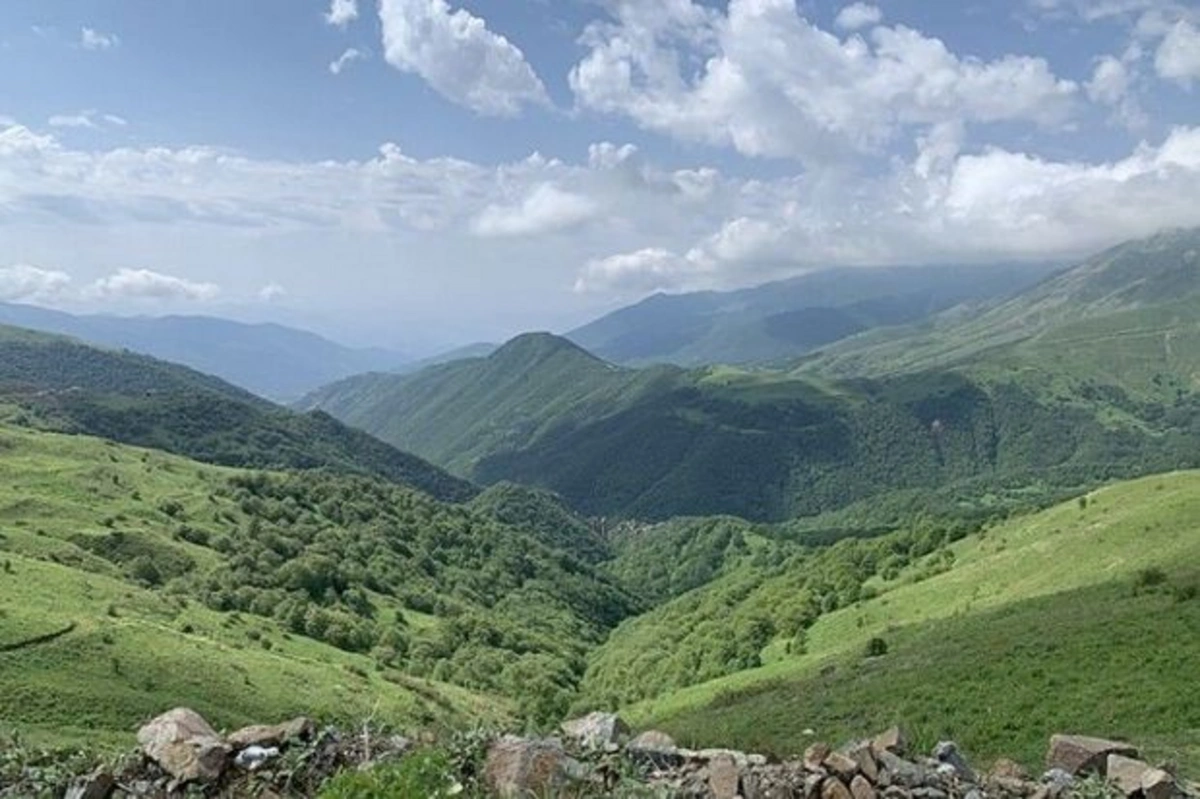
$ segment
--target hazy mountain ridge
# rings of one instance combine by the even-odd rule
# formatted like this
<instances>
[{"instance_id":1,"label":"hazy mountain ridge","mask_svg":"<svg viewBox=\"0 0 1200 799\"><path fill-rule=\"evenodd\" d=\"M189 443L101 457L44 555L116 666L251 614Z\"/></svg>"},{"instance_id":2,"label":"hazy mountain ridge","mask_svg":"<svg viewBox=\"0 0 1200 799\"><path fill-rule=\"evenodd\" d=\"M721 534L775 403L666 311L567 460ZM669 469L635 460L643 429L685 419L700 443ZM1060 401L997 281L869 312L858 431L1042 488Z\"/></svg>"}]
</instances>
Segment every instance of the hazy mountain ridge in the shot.
<instances>
[{"instance_id":1,"label":"hazy mountain ridge","mask_svg":"<svg viewBox=\"0 0 1200 799\"><path fill-rule=\"evenodd\" d=\"M310 332L273 323L252 324L205 316L124 317L104 315L75 315L29 305L0 303L0 323L42 331L72 336L94 344L125 349L182 364L222 378L259 395L281 401L292 400L317 387L351 374L401 367L408 359L399 353L380 348L349 348Z\"/></svg>"}]
</instances>

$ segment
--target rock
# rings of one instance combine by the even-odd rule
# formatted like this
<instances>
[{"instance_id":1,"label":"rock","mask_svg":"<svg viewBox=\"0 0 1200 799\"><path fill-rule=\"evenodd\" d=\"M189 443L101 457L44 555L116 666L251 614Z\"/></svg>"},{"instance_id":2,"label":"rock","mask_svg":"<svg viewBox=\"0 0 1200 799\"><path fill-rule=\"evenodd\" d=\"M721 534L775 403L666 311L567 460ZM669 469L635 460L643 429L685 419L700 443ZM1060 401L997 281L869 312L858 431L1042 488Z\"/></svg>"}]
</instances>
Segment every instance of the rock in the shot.
<instances>
[{"instance_id":1,"label":"rock","mask_svg":"<svg viewBox=\"0 0 1200 799\"><path fill-rule=\"evenodd\" d=\"M1073 775L1062 768L1052 768L1042 775L1041 781L1042 785L1046 790L1049 797L1056 797L1061 795L1072 787L1075 781Z\"/></svg>"},{"instance_id":2,"label":"rock","mask_svg":"<svg viewBox=\"0 0 1200 799\"><path fill-rule=\"evenodd\" d=\"M925 768L917 764L912 763L894 754L889 750L876 750L876 756L889 784L910 787L922 786L929 779ZM881 775L881 781L885 778Z\"/></svg>"},{"instance_id":3,"label":"rock","mask_svg":"<svg viewBox=\"0 0 1200 799\"><path fill-rule=\"evenodd\" d=\"M253 771L258 769L266 762L279 756L280 752L278 747L267 747L252 745L241 750L234 759L235 765L243 769Z\"/></svg>"},{"instance_id":4,"label":"rock","mask_svg":"<svg viewBox=\"0 0 1200 799\"><path fill-rule=\"evenodd\" d=\"M566 737L572 739L585 749L593 750L602 749L608 745L617 743L620 738L629 734L628 726L615 714L603 712L594 712L582 717L566 721L560 727Z\"/></svg>"},{"instance_id":5,"label":"rock","mask_svg":"<svg viewBox=\"0 0 1200 799\"><path fill-rule=\"evenodd\" d=\"M1001 758L994 763L992 767L988 772L987 777L989 781L1010 780L1015 780L1026 781L1030 779L1028 771L1022 766L1014 761L1005 758Z\"/></svg>"},{"instance_id":6,"label":"rock","mask_svg":"<svg viewBox=\"0 0 1200 799\"><path fill-rule=\"evenodd\" d=\"M227 736L227 740L236 750L252 746L267 747L279 747L296 740L310 740L314 737L316 730L314 722L306 717L298 717L290 721L275 725L255 725L239 729Z\"/></svg>"},{"instance_id":7,"label":"rock","mask_svg":"<svg viewBox=\"0 0 1200 799\"><path fill-rule=\"evenodd\" d=\"M836 777L828 777L823 781L821 789L821 799L855 799L850 790L843 781Z\"/></svg>"},{"instance_id":8,"label":"rock","mask_svg":"<svg viewBox=\"0 0 1200 799\"><path fill-rule=\"evenodd\" d=\"M1046 758L1047 769L1059 768L1073 776L1097 771L1103 777L1108 754L1117 754L1132 758L1138 758L1137 749L1126 743L1085 736L1056 734L1052 736Z\"/></svg>"},{"instance_id":9,"label":"rock","mask_svg":"<svg viewBox=\"0 0 1200 799\"><path fill-rule=\"evenodd\" d=\"M584 776L584 767L566 754L559 742L552 739L529 739L512 736L505 736L491 743L484 768L485 781L491 791L502 799L542 795L569 796L569 785Z\"/></svg>"},{"instance_id":10,"label":"rock","mask_svg":"<svg viewBox=\"0 0 1200 799\"><path fill-rule=\"evenodd\" d=\"M153 760L180 784L195 781L207 782L219 779L228 764L230 748L200 715L188 708L176 708L155 718L138 730L137 739L145 755Z\"/></svg>"},{"instance_id":11,"label":"rock","mask_svg":"<svg viewBox=\"0 0 1200 799\"><path fill-rule=\"evenodd\" d=\"M64 799L109 799L116 787L116 778L111 774L101 770L87 776L76 779L67 790L64 795Z\"/></svg>"},{"instance_id":12,"label":"rock","mask_svg":"<svg viewBox=\"0 0 1200 799\"><path fill-rule=\"evenodd\" d=\"M1133 796L1142 790L1141 782L1143 774L1151 769L1150 765L1142 761L1117 754L1109 754L1106 761L1106 773L1107 779L1128 796Z\"/></svg>"},{"instance_id":13,"label":"rock","mask_svg":"<svg viewBox=\"0 0 1200 799\"><path fill-rule=\"evenodd\" d=\"M872 751L872 747L870 741L865 741L853 745L846 750L846 754L856 762L861 773L872 783L878 782L879 773L878 766Z\"/></svg>"},{"instance_id":14,"label":"rock","mask_svg":"<svg viewBox=\"0 0 1200 799\"><path fill-rule=\"evenodd\" d=\"M917 787L912 789L910 793L913 799L947 799L947 793L940 789L932 787Z\"/></svg>"},{"instance_id":15,"label":"rock","mask_svg":"<svg viewBox=\"0 0 1200 799\"><path fill-rule=\"evenodd\" d=\"M1182 794L1173 776L1168 772L1159 768L1151 768L1142 774L1141 783L1141 790L1146 799L1171 799Z\"/></svg>"},{"instance_id":16,"label":"rock","mask_svg":"<svg viewBox=\"0 0 1200 799\"><path fill-rule=\"evenodd\" d=\"M907 738L900 726L894 726L875 736L871 743L872 748L877 756L882 752L889 752L895 755L904 756L908 747Z\"/></svg>"},{"instance_id":17,"label":"rock","mask_svg":"<svg viewBox=\"0 0 1200 799\"><path fill-rule=\"evenodd\" d=\"M945 765L949 765L958 778L967 782L974 783L978 780L975 774L959 751L956 743L952 741L941 741L935 747L933 753L936 760Z\"/></svg>"},{"instance_id":18,"label":"rock","mask_svg":"<svg viewBox=\"0 0 1200 799\"><path fill-rule=\"evenodd\" d=\"M877 799L876 790L868 779L861 774L855 776L851 782L849 787L854 799Z\"/></svg>"},{"instance_id":19,"label":"rock","mask_svg":"<svg viewBox=\"0 0 1200 799\"><path fill-rule=\"evenodd\" d=\"M858 763L854 759L847 755L840 752L832 752L826 756L823 762L824 766L843 780L849 782L858 773L859 769Z\"/></svg>"},{"instance_id":20,"label":"rock","mask_svg":"<svg viewBox=\"0 0 1200 799\"><path fill-rule=\"evenodd\" d=\"M828 745L822 742L816 742L807 747L803 756L803 765L808 771L819 772L824 770L823 762L828 757L832 750Z\"/></svg>"},{"instance_id":21,"label":"rock","mask_svg":"<svg viewBox=\"0 0 1200 799\"><path fill-rule=\"evenodd\" d=\"M985 799L983 794L979 789L971 788L965 795L964 793L963 799Z\"/></svg>"},{"instance_id":22,"label":"rock","mask_svg":"<svg viewBox=\"0 0 1200 799\"><path fill-rule=\"evenodd\" d=\"M804 777L803 790L804 799L818 799L821 794L821 790L824 777L819 774L810 774Z\"/></svg>"},{"instance_id":23,"label":"rock","mask_svg":"<svg viewBox=\"0 0 1200 799\"><path fill-rule=\"evenodd\" d=\"M676 745L672 737L660 731L651 730L642 733L627 744L625 750L628 757L636 764L643 767L658 769L663 769L681 766L685 759Z\"/></svg>"},{"instance_id":24,"label":"rock","mask_svg":"<svg viewBox=\"0 0 1200 799\"><path fill-rule=\"evenodd\" d=\"M740 770L735 759L729 755L718 755L708 763L708 785L715 799L738 799L740 784Z\"/></svg>"}]
</instances>

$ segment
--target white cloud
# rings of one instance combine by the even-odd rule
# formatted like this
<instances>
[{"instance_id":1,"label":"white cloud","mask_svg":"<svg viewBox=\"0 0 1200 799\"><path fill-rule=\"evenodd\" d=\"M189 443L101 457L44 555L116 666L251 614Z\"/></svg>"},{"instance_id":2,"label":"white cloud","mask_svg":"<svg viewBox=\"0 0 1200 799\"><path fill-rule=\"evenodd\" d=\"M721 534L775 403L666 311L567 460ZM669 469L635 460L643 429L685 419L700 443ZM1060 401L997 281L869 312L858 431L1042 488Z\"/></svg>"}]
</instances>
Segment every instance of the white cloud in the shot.
<instances>
[{"instance_id":1,"label":"white cloud","mask_svg":"<svg viewBox=\"0 0 1200 799\"><path fill-rule=\"evenodd\" d=\"M838 14L835 20L835 25L845 30L855 30L875 25L882 21L883 15L881 9L877 6L863 2L856 2L843 8Z\"/></svg>"},{"instance_id":2,"label":"white cloud","mask_svg":"<svg viewBox=\"0 0 1200 799\"><path fill-rule=\"evenodd\" d=\"M82 27L80 35L80 44L84 49L96 51L102 51L116 48L120 43L120 39L116 34L106 33L87 27Z\"/></svg>"},{"instance_id":3,"label":"white cloud","mask_svg":"<svg viewBox=\"0 0 1200 799\"><path fill-rule=\"evenodd\" d=\"M32 300L43 301L57 297L65 291L71 282L71 277L63 271L44 269L26 264L18 264L7 267L0 267L0 301L6 302Z\"/></svg>"},{"instance_id":4,"label":"white cloud","mask_svg":"<svg viewBox=\"0 0 1200 799\"><path fill-rule=\"evenodd\" d=\"M1200 28L1181 18L1168 30L1155 55L1155 67L1158 74L1165 79L1176 81L1189 89L1193 80L1200 80Z\"/></svg>"},{"instance_id":5,"label":"white cloud","mask_svg":"<svg viewBox=\"0 0 1200 799\"><path fill-rule=\"evenodd\" d=\"M686 0L657 4L620 0L613 6L614 21L590 24L581 41L590 50L568 76L581 108L627 116L644 128L684 139L731 147L746 155L792 157L817 165L840 155L879 151L906 128L956 121L975 123L1017 121L1046 126L1059 125L1070 117L1079 86L1055 76L1045 59L1011 55L987 62L954 55L943 42L902 26L874 28L867 39L855 34L843 39L820 29L798 14L794 0L731 0L726 13Z\"/></svg>"},{"instance_id":6,"label":"white cloud","mask_svg":"<svg viewBox=\"0 0 1200 799\"><path fill-rule=\"evenodd\" d=\"M1115 119L1127 128L1134 129L1145 127L1149 121L1133 91L1134 74L1124 60L1109 56L1104 56L1097 61L1091 78L1085 85L1087 95L1092 101L1112 108Z\"/></svg>"},{"instance_id":7,"label":"white cloud","mask_svg":"<svg viewBox=\"0 0 1200 799\"><path fill-rule=\"evenodd\" d=\"M358 11L357 0L331 0L329 11L326 13L325 18L328 24L343 28L358 17Z\"/></svg>"},{"instance_id":8,"label":"white cloud","mask_svg":"<svg viewBox=\"0 0 1200 799\"><path fill-rule=\"evenodd\" d=\"M65 114L53 115L46 121L51 127L97 129L103 126L123 127L128 124L127 120L119 116L111 114L99 114L94 108L73 114Z\"/></svg>"},{"instance_id":9,"label":"white cloud","mask_svg":"<svg viewBox=\"0 0 1200 799\"><path fill-rule=\"evenodd\" d=\"M691 271L687 261L664 248L653 247L591 260L582 270L575 283L575 292L606 291L616 288L622 291L647 292L678 285L682 276Z\"/></svg>"},{"instance_id":10,"label":"white cloud","mask_svg":"<svg viewBox=\"0 0 1200 799\"><path fill-rule=\"evenodd\" d=\"M336 59L329 64L329 70L332 75L339 75L351 62L364 58L365 54L357 48L348 48Z\"/></svg>"},{"instance_id":11,"label":"white cloud","mask_svg":"<svg viewBox=\"0 0 1200 799\"><path fill-rule=\"evenodd\" d=\"M212 300L221 293L217 284L206 282L197 282L144 269L134 269L122 268L112 275L98 280L89 288L88 293L98 298L127 299L184 300L203 301Z\"/></svg>"},{"instance_id":12,"label":"white cloud","mask_svg":"<svg viewBox=\"0 0 1200 799\"><path fill-rule=\"evenodd\" d=\"M490 204L483 210L473 223L474 234L485 237L540 235L565 230L581 224L594 217L599 210L595 202L586 197L567 192L547 182L536 187L516 205Z\"/></svg>"},{"instance_id":13,"label":"white cloud","mask_svg":"<svg viewBox=\"0 0 1200 799\"><path fill-rule=\"evenodd\" d=\"M382 26L384 55L388 63L402 71L419 75L436 91L451 101L484 115L515 116L525 104L547 104L549 100L544 86L520 49L503 36L489 30L484 21L463 9L451 10L446 0L380 0L379 13Z\"/></svg>"},{"instance_id":14,"label":"white cloud","mask_svg":"<svg viewBox=\"0 0 1200 799\"><path fill-rule=\"evenodd\" d=\"M284 297L287 293L285 288L278 283L272 282L262 287L258 293L258 297L261 301L269 303Z\"/></svg>"}]
</instances>

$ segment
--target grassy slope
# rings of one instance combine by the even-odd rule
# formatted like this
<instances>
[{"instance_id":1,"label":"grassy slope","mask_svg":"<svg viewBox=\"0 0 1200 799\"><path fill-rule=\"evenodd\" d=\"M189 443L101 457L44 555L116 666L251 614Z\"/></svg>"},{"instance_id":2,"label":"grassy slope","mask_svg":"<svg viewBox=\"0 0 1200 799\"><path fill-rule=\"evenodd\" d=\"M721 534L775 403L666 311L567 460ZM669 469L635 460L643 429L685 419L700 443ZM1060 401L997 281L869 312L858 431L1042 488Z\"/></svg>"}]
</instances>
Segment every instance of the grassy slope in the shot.
<instances>
[{"instance_id":1,"label":"grassy slope","mask_svg":"<svg viewBox=\"0 0 1200 799\"><path fill-rule=\"evenodd\" d=\"M1034 766L1049 733L1068 728L1147 741L1158 754L1170 754L1195 767L1200 765L1200 708L1191 689L1200 638L1200 600L1178 602L1166 591L1131 597L1137 573L1152 566L1164 569L1175 587L1194 583L1200 575L1200 540L1193 527L1200 512L1200 472L1184 472L1129 481L1094 492L1083 511L1075 501L1003 524L954 545L955 565L948 572L914 583L911 570L890 584L876 581L880 596L823 616L809 631L806 655L785 655L777 641L766 649L764 667L692 687L627 709L635 723L659 725L689 741L764 748L784 753L803 749L805 727L833 741L900 719L916 725L923 745L948 734L980 759L1015 753ZM889 655L869 662L861 657L868 640L877 635L891 643Z\"/></svg>"},{"instance_id":2,"label":"grassy slope","mask_svg":"<svg viewBox=\"0 0 1200 799\"><path fill-rule=\"evenodd\" d=\"M10 564L0 572L0 648L77 624L74 630L61 638L0 654L0 718L22 731L60 742L81 738L126 742L136 723L170 705L189 704L228 726L304 712L328 718L358 719L376 710L381 718L407 724L476 720L505 714L505 703L391 671L379 672L369 657L350 654L300 636L286 635L274 621L256 616L217 613L183 598L145 590L123 579L118 567L71 544L74 536L105 534L104 519L117 519L117 527L192 557L202 568L218 562L214 551L166 537L159 505L168 500L180 502L189 514L209 510L207 495L238 471L208 466L160 452L132 448L81 436L65 436L0 427L0 561ZM426 621L413 616L414 629Z\"/></svg>"}]
</instances>

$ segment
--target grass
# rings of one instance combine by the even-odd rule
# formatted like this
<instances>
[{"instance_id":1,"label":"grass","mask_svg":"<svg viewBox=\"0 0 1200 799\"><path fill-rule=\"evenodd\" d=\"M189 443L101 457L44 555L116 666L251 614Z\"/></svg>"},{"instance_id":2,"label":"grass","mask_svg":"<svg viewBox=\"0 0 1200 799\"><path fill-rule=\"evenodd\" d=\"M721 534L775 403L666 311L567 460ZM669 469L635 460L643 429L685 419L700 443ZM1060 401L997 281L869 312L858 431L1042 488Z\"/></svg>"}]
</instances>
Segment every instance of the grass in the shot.
<instances>
[{"instance_id":1,"label":"grass","mask_svg":"<svg viewBox=\"0 0 1200 799\"><path fill-rule=\"evenodd\" d=\"M507 703L441 683L418 679L389 668L380 671L373 660L286 632L267 618L215 612L183 597L138 587L123 574L119 564L90 553L85 544L118 529L138 545L192 560L203 569L219 562L214 551L175 538L178 522L162 510L178 503L177 516L204 528L215 512L231 515L225 523L243 523L236 505L209 494L237 471L86 437L57 435L0 427L0 650L75 625L70 632L54 640L0 652L0 734L14 732L43 745L128 746L139 723L171 707L189 704L219 726L267 723L300 714L349 722L371 716L384 723L427 726L505 719L511 711ZM436 623L431 617L412 618L421 628Z\"/></svg>"},{"instance_id":2,"label":"grass","mask_svg":"<svg viewBox=\"0 0 1200 799\"><path fill-rule=\"evenodd\" d=\"M872 581L879 596L823 616L809 631L805 655L787 655L778 641L764 651L765 666L695 686L627 708L626 713L638 726L661 726L686 740L794 753L805 748L804 728L836 741L901 719L919 726L924 744L949 734L978 758L1017 754L1033 766L1050 733L1071 727L1085 733L1124 735L1200 769L1200 708L1193 691L1194 664L1200 652L1200 600L1177 601L1168 589L1193 583L1200 574L1200 538L1195 532L1200 513L1200 472L1182 472L1120 483L1090 494L1084 509L1075 501L998 525L952 546L953 567L930 578L919 563L891 583ZM1139 573L1156 567L1168 577L1161 591L1132 596ZM887 656L865 660L866 643L877 636L889 643Z\"/></svg>"}]
</instances>

